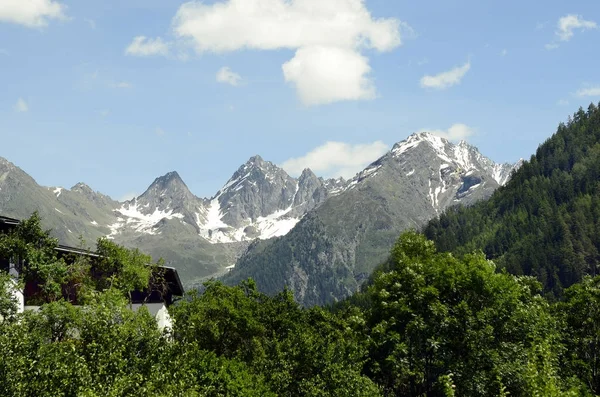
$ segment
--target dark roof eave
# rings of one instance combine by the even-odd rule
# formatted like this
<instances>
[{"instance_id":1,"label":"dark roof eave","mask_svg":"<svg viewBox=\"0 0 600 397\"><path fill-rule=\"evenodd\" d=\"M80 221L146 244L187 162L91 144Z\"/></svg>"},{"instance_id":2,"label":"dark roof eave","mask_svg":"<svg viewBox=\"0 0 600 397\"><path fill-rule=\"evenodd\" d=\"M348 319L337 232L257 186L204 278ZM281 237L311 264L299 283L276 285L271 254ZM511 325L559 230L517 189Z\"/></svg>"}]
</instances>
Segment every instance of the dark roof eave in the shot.
<instances>
[{"instance_id":1,"label":"dark roof eave","mask_svg":"<svg viewBox=\"0 0 600 397\"><path fill-rule=\"evenodd\" d=\"M183 296L184 294L184 289L179 276L177 269L173 267L161 266L159 267L167 270L167 273L171 274L172 280L168 280L174 288L171 289L172 294L176 296Z\"/></svg>"}]
</instances>

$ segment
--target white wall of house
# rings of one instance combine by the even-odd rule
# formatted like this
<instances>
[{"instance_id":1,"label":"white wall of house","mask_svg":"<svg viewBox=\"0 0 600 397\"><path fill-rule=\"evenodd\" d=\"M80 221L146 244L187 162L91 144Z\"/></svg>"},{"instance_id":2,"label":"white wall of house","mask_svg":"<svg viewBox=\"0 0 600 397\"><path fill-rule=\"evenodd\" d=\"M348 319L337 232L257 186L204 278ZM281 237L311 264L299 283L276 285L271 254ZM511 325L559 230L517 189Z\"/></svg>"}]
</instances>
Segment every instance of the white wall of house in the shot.
<instances>
[{"instance_id":1,"label":"white wall of house","mask_svg":"<svg viewBox=\"0 0 600 397\"><path fill-rule=\"evenodd\" d=\"M9 274L13 280L13 284L11 288L11 294L15 299L17 303L17 313L23 312L24 308L24 296L23 292L18 285L19 273L14 263L10 260L9 269Z\"/></svg>"},{"instance_id":2,"label":"white wall of house","mask_svg":"<svg viewBox=\"0 0 600 397\"><path fill-rule=\"evenodd\" d=\"M166 305L163 303L148 303L146 304L133 304L132 306L133 310L137 311L140 307L145 306L153 317L156 319L159 329L164 330L172 330L172 321L169 315Z\"/></svg>"}]
</instances>

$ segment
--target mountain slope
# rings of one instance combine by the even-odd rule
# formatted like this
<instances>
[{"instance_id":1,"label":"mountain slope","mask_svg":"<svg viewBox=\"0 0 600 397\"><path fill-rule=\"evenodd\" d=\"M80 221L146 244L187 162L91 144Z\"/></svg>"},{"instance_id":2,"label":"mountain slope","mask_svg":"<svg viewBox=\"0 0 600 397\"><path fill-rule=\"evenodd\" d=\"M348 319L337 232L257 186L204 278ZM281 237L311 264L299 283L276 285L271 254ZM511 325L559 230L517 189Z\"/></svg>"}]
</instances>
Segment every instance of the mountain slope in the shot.
<instances>
[{"instance_id":1,"label":"mountain slope","mask_svg":"<svg viewBox=\"0 0 600 397\"><path fill-rule=\"evenodd\" d=\"M4 215L19 218L29 217L33 211L38 211L43 218L46 226L53 228L53 235L58 238L64 244L78 245L79 236L83 235L87 241L93 241L97 238L108 233L109 229L100 225L107 225L113 218L111 211L118 204L109 198L94 191L82 183L77 184L70 190L62 188L48 188L38 185L35 180L15 165L0 157L0 213Z\"/></svg>"},{"instance_id":2,"label":"mountain slope","mask_svg":"<svg viewBox=\"0 0 600 397\"><path fill-rule=\"evenodd\" d=\"M482 250L499 265L516 274L534 275L542 282L547 292L560 296L563 288L580 280L584 274L597 274L600 258L600 112L593 103L586 112L580 109L566 125L561 123L556 133L539 147L535 155L518 171L504 188L498 190L489 200L468 208L454 208L430 223L425 229L426 236L435 241L440 250L462 253L478 249Z\"/></svg>"},{"instance_id":3,"label":"mountain slope","mask_svg":"<svg viewBox=\"0 0 600 397\"><path fill-rule=\"evenodd\" d=\"M286 234L299 220L305 213L319 205L328 197L328 191L322 180L318 179L310 170L306 170L298 180L291 177L282 169L258 156L254 156L239 168L213 198L208 201L204 210L198 213L198 225L202 236L211 242L249 241L256 238L265 239Z\"/></svg>"},{"instance_id":4,"label":"mountain slope","mask_svg":"<svg viewBox=\"0 0 600 397\"><path fill-rule=\"evenodd\" d=\"M24 219L37 210L43 217L45 227L52 228L54 234L63 244L78 245L80 236L91 246L98 237L106 236L126 246L138 247L156 257L163 257L168 265L177 267L185 284L191 285L205 278L222 274L232 265L250 241L256 238L264 239L285 234L309 211L322 204L331 192L343 188L344 181L324 181L306 169L298 179L292 178L280 168L255 155L237 170L225 185L210 199L199 198L190 191L177 172L170 172L156 179L142 195L125 202L117 202L81 183L69 189L40 186L27 174L7 160L0 158L0 214Z\"/></svg>"},{"instance_id":5,"label":"mountain slope","mask_svg":"<svg viewBox=\"0 0 600 397\"><path fill-rule=\"evenodd\" d=\"M457 145L428 133L418 133L395 145L392 150L361 172L343 188L306 216L290 233L279 239L251 244L234 269L223 278L228 283L236 283L251 276L265 293L274 293L286 286L292 289L297 300L305 305L325 304L347 296L358 289L376 265L386 259L390 247L401 231L407 228L418 228L449 206L460 203L468 205L488 196L510 175L513 165L498 165L483 156L473 147L463 142Z\"/></svg>"}]
</instances>

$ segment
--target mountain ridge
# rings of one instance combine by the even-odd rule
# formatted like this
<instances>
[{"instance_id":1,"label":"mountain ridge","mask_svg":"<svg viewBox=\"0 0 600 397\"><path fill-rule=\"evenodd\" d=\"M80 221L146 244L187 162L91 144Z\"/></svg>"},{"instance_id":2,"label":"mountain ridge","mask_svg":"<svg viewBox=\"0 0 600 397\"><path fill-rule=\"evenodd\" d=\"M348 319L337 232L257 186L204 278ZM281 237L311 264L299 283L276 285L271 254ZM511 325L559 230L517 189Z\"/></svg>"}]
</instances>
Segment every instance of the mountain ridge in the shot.
<instances>
[{"instance_id":1,"label":"mountain ridge","mask_svg":"<svg viewBox=\"0 0 600 397\"><path fill-rule=\"evenodd\" d=\"M275 293L286 287L292 291L298 301L307 306L327 304L345 297L356 291L374 268L386 259L389 249L401 231L410 228L419 228L450 206L459 204L470 205L490 195L508 178L516 165L498 165L480 154L477 148L463 144L458 145L429 133L418 133L408 137L352 178L340 192L329 197L324 203L308 213L289 233L277 239L253 243L238 260L235 267L222 280L233 285L251 276L263 292Z\"/></svg>"},{"instance_id":2,"label":"mountain ridge","mask_svg":"<svg viewBox=\"0 0 600 397\"><path fill-rule=\"evenodd\" d=\"M118 201L94 190L83 182L75 184L71 189L41 186L22 170L5 159L0 158L0 209L3 214L20 218L28 217L35 209L47 220L46 224L54 229L61 242L75 246L81 234L89 243L102 236L107 236L122 244L138 247L158 256L166 256L168 264L182 267L182 276L192 284L210 275L218 275L233 265L251 241L285 236L309 214L317 210L331 199L354 194L349 191L360 189L379 172L390 174L390 170L376 168L408 141L416 147L424 142L441 147L439 139L431 134L415 134L396 144L393 149L349 180L317 177L308 167L296 178L291 177L281 168L257 155L251 157L235 171L226 183L211 198L201 198L192 193L177 171L170 171L156 178L143 193L130 200ZM472 175L472 185L462 193L461 201L477 196L477 184L482 182L478 175ZM424 206L430 196L442 201L441 190L437 195L423 196L418 206ZM408 179L413 174L415 179L422 171L402 170ZM388 175L391 186L400 182L394 175ZM413 166L420 169L428 164L422 163ZM429 193L435 193L436 186L432 186ZM484 189L498 187L492 184ZM485 178L494 179L486 173Z\"/></svg>"}]
</instances>

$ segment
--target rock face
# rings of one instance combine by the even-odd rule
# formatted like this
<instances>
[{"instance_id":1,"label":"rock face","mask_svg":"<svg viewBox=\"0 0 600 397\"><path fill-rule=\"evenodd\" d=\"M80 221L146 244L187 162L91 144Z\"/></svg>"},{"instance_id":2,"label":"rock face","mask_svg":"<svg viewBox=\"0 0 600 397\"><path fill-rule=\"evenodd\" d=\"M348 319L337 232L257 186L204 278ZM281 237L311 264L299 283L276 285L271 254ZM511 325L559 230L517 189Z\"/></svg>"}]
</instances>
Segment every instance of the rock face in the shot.
<instances>
[{"instance_id":1,"label":"rock face","mask_svg":"<svg viewBox=\"0 0 600 397\"><path fill-rule=\"evenodd\" d=\"M219 204L225 214L221 219L227 224L236 227L244 225L248 220L253 221L287 209L292 206L298 187L298 182L281 169L270 162L266 162L259 156L254 156L244 165L238 169L217 196Z\"/></svg>"},{"instance_id":2,"label":"rock face","mask_svg":"<svg viewBox=\"0 0 600 397\"><path fill-rule=\"evenodd\" d=\"M236 267L224 278L226 282L235 283L248 277L254 278L261 290L273 294L286 286L293 291L297 300L305 305L324 304L340 299L355 292L375 267L386 259L390 248L401 231L410 228L419 228L450 205L468 205L491 195L494 190L507 181L514 166L497 164L480 154L476 148L463 142L456 145L444 139L428 133L418 133L395 145L392 150L370 165L347 183L320 205L310 212L286 236L273 240L253 243L238 261Z\"/></svg>"},{"instance_id":3,"label":"rock face","mask_svg":"<svg viewBox=\"0 0 600 397\"><path fill-rule=\"evenodd\" d=\"M400 230L407 227L418 227L451 204L468 204L485 197L509 178L513 165L497 165L466 143L455 144L423 132L411 136L350 180L318 178L309 168L295 179L274 164L254 155L241 166L212 198L199 198L191 192L176 171L156 178L143 194L129 201L117 202L80 182L70 189L40 186L28 175L9 161L0 157L0 215L26 219L35 209L41 213L46 225L63 244L78 245L80 235L92 246L99 237L106 236L124 245L135 247L166 260L167 265L177 266L184 284L191 285L207 277L223 274L246 252L228 278L232 280L247 276L256 277L264 290L273 291L287 285L292 286L298 299L307 304L334 300L355 290L372 267L384 257Z\"/></svg>"},{"instance_id":4,"label":"rock face","mask_svg":"<svg viewBox=\"0 0 600 397\"><path fill-rule=\"evenodd\" d=\"M290 177L284 170L258 156L254 156L238 169L222 188L211 198L199 198L190 191L177 172L170 172L155 179L143 194L129 201L117 202L82 183L78 183L70 189L39 186L34 179L6 159L0 158L0 214L25 219L34 211L40 212L46 224L63 244L78 245L80 235L92 246L99 237L105 236L125 245L137 247L157 257L163 257L168 265L177 266L185 283L192 284L203 278L220 274L232 265L250 241L284 235L308 212L324 202L330 193L323 181L308 169L297 179Z\"/></svg>"}]
</instances>

